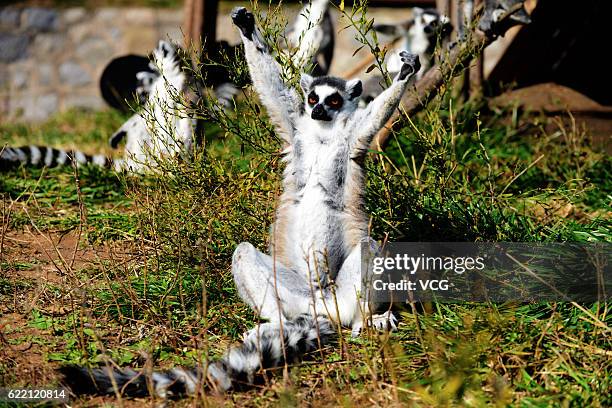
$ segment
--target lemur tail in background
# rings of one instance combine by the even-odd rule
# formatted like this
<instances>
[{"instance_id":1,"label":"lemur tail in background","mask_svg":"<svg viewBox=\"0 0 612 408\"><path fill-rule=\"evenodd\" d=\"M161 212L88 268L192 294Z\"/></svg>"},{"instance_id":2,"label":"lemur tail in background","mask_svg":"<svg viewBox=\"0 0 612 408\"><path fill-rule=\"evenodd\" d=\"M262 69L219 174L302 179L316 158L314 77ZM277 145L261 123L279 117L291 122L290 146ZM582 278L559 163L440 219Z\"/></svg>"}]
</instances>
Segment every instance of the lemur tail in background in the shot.
<instances>
[{"instance_id":1,"label":"lemur tail in background","mask_svg":"<svg viewBox=\"0 0 612 408\"><path fill-rule=\"evenodd\" d=\"M100 395L107 394L115 394L115 390L127 397L143 397L152 394L161 398L171 398L187 394L191 395L197 393L197 387L208 381L214 389L222 392L254 384L257 380L256 375L263 369L273 368L298 361L304 354L312 352L327 344L335 338L336 332L330 321L320 315L317 319L304 314L292 320L283 321L282 328L279 323L263 323L245 334L243 343L230 349L220 360L209 363L207 369L205 365L190 369L176 368L164 371L154 371L149 378L145 372L138 372L131 369L112 369L101 368L89 369L79 366L66 366L60 369L63 376L63 381L75 395L92 394Z\"/></svg>"},{"instance_id":2,"label":"lemur tail in background","mask_svg":"<svg viewBox=\"0 0 612 408\"><path fill-rule=\"evenodd\" d=\"M22 164L30 166L43 167L56 167L65 165L69 165L74 161L78 165L82 165L90 163L103 167L112 167L113 161L102 154L92 155L88 155L80 151L63 150L50 147L36 146L13 147L8 147L0 148L0 170L4 170L16 167Z\"/></svg>"},{"instance_id":3,"label":"lemur tail in background","mask_svg":"<svg viewBox=\"0 0 612 408\"><path fill-rule=\"evenodd\" d=\"M153 62L161 74L155 78L141 112L134 114L113 134L109 140L111 147L116 148L122 139L126 139L123 157L111 160L100 154L91 156L78 151L68 151L47 147L33 146L0 148L0 170L18 166L41 166L54 167L64 165L92 163L99 166L110 167L117 171L126 171L136 173L152 170L161 159L189 158L192 151L197 120L192 117L182 98L187 99L187 90L190 78L181 65L181 59L178 54L177 47L167 41L160 41L153 53ZM200 96L190 95L190 102Z\"/></svg>"}]
</instances>

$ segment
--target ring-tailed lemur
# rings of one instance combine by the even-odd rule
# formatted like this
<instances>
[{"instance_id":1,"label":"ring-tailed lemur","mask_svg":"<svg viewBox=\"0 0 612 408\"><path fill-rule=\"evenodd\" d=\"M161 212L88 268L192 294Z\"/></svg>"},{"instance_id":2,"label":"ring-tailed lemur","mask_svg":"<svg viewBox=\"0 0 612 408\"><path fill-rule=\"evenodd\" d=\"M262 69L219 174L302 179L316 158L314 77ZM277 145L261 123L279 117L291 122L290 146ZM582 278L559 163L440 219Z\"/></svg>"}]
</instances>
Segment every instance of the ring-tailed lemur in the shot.
<instances>
[{"instance_id":1,"label":"ring-tailed lemur","mask_svg":"<svg viewBox=\"0 0 612 408\"><path fill-rule=\"evenodd\" d=\"M315 76L320 76L325 75L329 72L334 53L335 37L335 31L331 14L329 11L329 0L313 0L307 2L298 15L288 33L287 37L289 45L297 50L292 59L295 66L300 68L305 66L310 58L313 68L311 74Z\"/></svg>"},{"instance_id":2,"label":"ring-tailed lemur","mask_svg":"<svg viewBox=\"0 0 612 408\"><path fill-rule=\"evenodd\" d=\"M149 380L155 393L160 396L184 392L193 393L200 379L207 379L217 390L227 390L244 384L252 384L259 370L292 361L334 339L336 325L349 326L358 335L366 318L376 328L395 328L395 318L391 313L371 317L368 302L360 296L362 277L362 249L366 255L378 251L377 245L368 235L363 195L365 179L363 165L370 142L397 108L409 80L420 68L418 56L402 53L403 65L391 86L363 110L357 107L362 88L361 81L303 75L300 82L306 101L282 80L281 67L270 53L255 26L254 16L244 8L236 8L231 15L240 31L253 84L273 123L285 142L283 188L271 239L271 255L264 254L248 243L241 243L233 253L232 272L239 295L259 316L271 320L245 333L243 344L229 350L221 360L210 364L206 373L200 367L192 370L178 369L153 373ZM132 370L112 370L69 367L64 370L65 382L77 393L113 392L113 383L126 393L140 395L147 393L147 377Z\"/></svg>"},{"instance_id":3,"label":"ring-tailed lemur","mask_svg":"<svg viewBox=\"0 0 612 408\"><path fill-rule=\"evenodd\" d=\"M395 75L401 69L402 63L400 55L402 51L417 54L421 62L421 68L414 78L419 79L435 64L435 50L438 43L448 39L452 30L449 18L439 14L437 10L414 7L412 11L412 18L408 20L394 24L374 24L373 29L381 33L401 39L400 45L390 52L387 62L387 69L390 75ZM381 86L382 76L374 75L364 83L364 101L368 102L384 90Z\"/></svg>"},{"instance_id":4,"label":"ring-tailed lemur","mask_svg":"<svg viewBox=\"0 0 612 408\"><path fill-rule=\"evenodd\" d=\"M227 109L233 109L232 99L240 92L240 87L247 84L235 84L231 82L231 78L230 67L226 66L226 58L231 58L242 54L241 47L235 45L231 45L225 41L219 41L208 47L206 59L199 68L201 75L197 75L202 87L206 87L212 89L215 97L221 106ZM142 104L146 101L154 83L161 75L155 62L151 61L149 65L150 71L141 71L136 74L137 83L136 92L138 99Z\"/></svg>"},{"instance_id":5,"label":"ring-tailed lemur","mask_svg":"<svg viewBox=\"0 0 612 408\"><path fill-rule=\"evenodd\" d=\"M531 18L524 7L524 0L485 0L485 7L483 15L479 22L479 29L484 32L495 37L499 35L503 35L511 26L518 24L530 24ZM509 18L504 18L509 12Z\"/></svg>"},{"instance_id":6,"label":"ring-tailed lemur","mask_svg":"<svg viewBox=\"0 0 612 408\"><path fill-rule=\"evenodd\" d=\"M181 67L177 50L173 45L165 41L161 41L153 53L153 62L161 74L153 81L150 91L141 111L128 119L111 137L109 141L112 147L116 147L123 138L127 139L123 159L110 160L103 155L90 156L78 151L68 151L46 147L30 146L13 148L5 147L0 152L0 168L12 167L21 164L52 167L71 164L73 160L79 165L87 163L135 172L143 171L155 166L160 159L179 156L188 157L191 153L196 122L188 114L184 105L176 99L187 93L189 84L187 75Z\"/></svg>"}]
</instances>

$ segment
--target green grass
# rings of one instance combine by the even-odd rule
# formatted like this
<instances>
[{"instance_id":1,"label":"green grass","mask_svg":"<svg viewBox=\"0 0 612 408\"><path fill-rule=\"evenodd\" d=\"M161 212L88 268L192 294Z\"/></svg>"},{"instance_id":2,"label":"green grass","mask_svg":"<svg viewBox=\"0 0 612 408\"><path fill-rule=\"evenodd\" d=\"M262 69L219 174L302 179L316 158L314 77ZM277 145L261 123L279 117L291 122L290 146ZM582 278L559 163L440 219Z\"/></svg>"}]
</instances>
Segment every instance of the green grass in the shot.
<instances>
[{"instance_id":1,"label":"green grass","mask_svg":"<svg viewBox=\"0 0 612 408\"><path fill-rule=\"evenodd\" d=\"M209 127L205 152L199 151L193 164L167 164L165 177L128 177L95 168L79 168L78 177L72 169L34 170L21 168L1 175L2 219L8 235L2 255L0 289L1 312L6 316L21 316L13 331L3 333L11 347L30 342L33 347L18 358L5 348L0 354L0 386L54 384L53 368L62 363L98 363L110 357L120 365L143 366L147 361L163 367L179 364L193 365L206 355L218 356L258 320L237 297L230 273L231 254L238 243L247 240L263 250L266 246L282 169L277 151L278 141L269 137L269 125L256 114L262 109L244 105L238 127ZM207 395L208 404L265 405L363 405L574 407L611 405L610 315L607 303L578 305L568 303L510 304L440 304L405 310L399 330L387 337L372 332L357 340L345 333L338 346L330 347L303 364L291 368L287 377L276 371L258 388L222 397ZM385 154L372 154L368 163L367 208L372 217L372 237L379 239L422 241L611 241L612 162L608 156L591 149L588 134L570 128L547 134L542 128L504 125L504 114L493 114L483 105L464 105L450 112L451 101L446 94L399 131ZM106 139L124 118L111 112L96 113L70 112L37 126L1 125L2 142L19 144L34 143L86 147L90 151L106 150ZM40 253L33 258L18 244L23 234L33 234L45 243L38 230L53 237L83 232L76 249L96 251L79 265L58 264L54 282L22 274L52 264ZM39 356L32 375L23 371L31 356Z\"/></svg>"}]
</instances>

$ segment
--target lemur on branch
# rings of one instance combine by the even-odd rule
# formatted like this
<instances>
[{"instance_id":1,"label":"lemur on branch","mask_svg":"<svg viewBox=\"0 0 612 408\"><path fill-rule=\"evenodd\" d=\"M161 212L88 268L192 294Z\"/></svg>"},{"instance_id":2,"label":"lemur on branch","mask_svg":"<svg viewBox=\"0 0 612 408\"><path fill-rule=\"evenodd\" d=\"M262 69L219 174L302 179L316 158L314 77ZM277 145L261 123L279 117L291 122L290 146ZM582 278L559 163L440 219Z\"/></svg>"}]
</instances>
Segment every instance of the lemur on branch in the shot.
<instances>
[{"instance_id":1,"label":"lemur on branch","mask_svg":"<svg viewBox=\"0 0 612 408\"><path fill-rule=\"evenodd\" d=\"M400 53L404 51L418 55L421 62L421 67L415 77L418 81L435 63L435 52L438 44L442 44L449 39L452 29L449 19L434 9L423 9L415 6L412 10L412 18L393 24L374 24L373 29L380 33L400 39L400 44L394 49L389 52L389 57L387 61L387 69L390 75L394 75L398 73L402 65ZM367 103L383 90L381 86L382 75L375 75L364 83L364 99Z\"/></svg>"},{"instance_id":2,"label":"lemur on branch","mask_svg":"<svg viewBox=\"0 0 612 408\"><path fill-rule=\"evenodd\" d=\"M0 169L23 165L51 167L69 165L74 162L78 165L90 163L101 166L132 172L141 172L156 166L161 159L180 157L187 158L191 155L196 122L190 115L184 103L188 97L190 79L183 68L175 46L165 41L160 41L158 46L153 52L153 62L160 74L153 82L141 111L129 118L111 137L109 141L112 147L116 147L121 140L125 138L126 142L123 158L112 160L101 154L91 156L78 151L69 151L47 147L36 146L14 147L0 147Z\"/></svg>"},{"instance_id":3,"label":"lemur on branch","mask_svg":"<svg viewBox=\"0 0 612 408\"><path fill-rule=\"evenodd\" d=\"M396 318L389 312L379 315L370 315L371 306L362 292L362 251L367 256L378 252L377 244L368 235L368 219L364 209L364 162L370 142L396 109L410 79L420 68L419 57L405 52L401 55L403 64L392 84L364 109L357 108L363 85L359 79L346 81L339 78L302 75L300 83L305 100L282 80L282 68L271 54L255 25L254 15L243 8L237 8L231 13L234 24L239 28L253 85L285 145L284 156L283 191L272 230L271 255L261 252L248 242L241 243L233 253L232 272L239 295L260 317L270 320L245 333L242 345L232 348L218 361L188 370L180 368L154 372L151 376L128 369L64 367L64 380L75 393L111 393L120 391L128 395L144 395L150 392L162 397L194 392L204 378L217 390L224 391L253 383L261 370L292 362L334 340L337 326L350 327L354 335L358 335L365 323L381 329L395 329Z\"/></svg>"}]
</instances>

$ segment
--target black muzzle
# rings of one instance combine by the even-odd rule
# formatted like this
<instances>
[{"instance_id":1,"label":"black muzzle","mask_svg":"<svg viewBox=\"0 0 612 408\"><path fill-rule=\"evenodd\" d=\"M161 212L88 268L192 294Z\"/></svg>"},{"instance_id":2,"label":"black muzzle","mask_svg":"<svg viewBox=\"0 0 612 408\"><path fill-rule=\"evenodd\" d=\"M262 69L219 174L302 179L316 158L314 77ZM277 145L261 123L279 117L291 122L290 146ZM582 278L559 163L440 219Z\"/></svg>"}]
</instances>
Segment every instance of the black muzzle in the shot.
<instances>
[{"instance_id":1,"label":"black muzzle","mask_svg":"<svg viewBox=\"0 0 612 408\"><path fill-rule=\"evenodd\" d=\"M323 104L317 104L313 109L311 114L311 118L315 120L330 121L331 121L331 118L327 113L325 109L322 105Z\"/></svg>"}]
</instances>

